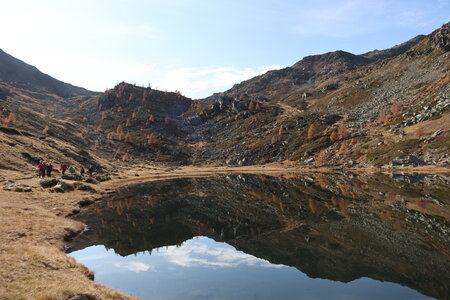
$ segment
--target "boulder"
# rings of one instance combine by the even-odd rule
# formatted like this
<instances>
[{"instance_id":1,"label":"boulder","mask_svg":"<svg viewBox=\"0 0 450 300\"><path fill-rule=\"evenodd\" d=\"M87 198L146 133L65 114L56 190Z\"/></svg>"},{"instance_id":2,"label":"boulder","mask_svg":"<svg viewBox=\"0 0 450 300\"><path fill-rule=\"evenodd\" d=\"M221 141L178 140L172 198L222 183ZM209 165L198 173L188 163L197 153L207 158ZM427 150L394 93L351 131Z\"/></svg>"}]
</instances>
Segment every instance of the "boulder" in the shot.
<instances>
[{"instance_id":1,"label":"boulder","mask_svg":"<svg viewBox=\"0 0 450 300\"><path fill-rule=\"evenodd\" d=\"M82 200L78 202L78 205L81 207L85 207L91 205L93 202L94 204L94 201L90 199L86 198L82 199Z\"/></svg>"},{"instance_id":2,"label":"boulder","mask_svg":"<svg viewBox=\"0 0 450 300\"><path fill-rule=\"evenodd\" d=\"M83 177L81 175L75 174L64 174L66 175L62 175L61 178L66 180L70 180L79 181L83 180Z\"/></svg>"},{"instance_id":3,"label":"boulder","mask_svg":"<svg viewBox=\"0 0 450 300\"><path fill-rule=\"evenodd\" d=\"M91 186L79 183L80 184L77 184L76 188L78 189L76 190L88 191L94 193L96 193L96 190L93 188Z\"/></svg>"},{"instance_id":4,"label":"boulder","mask_svg":"<svg viewBox=\"0 0 450 300\"><path fill-rule=\"evenodd\" d=\"M44 179L40 181L40 185L44 188L49 188L53 187L58 184L59 181L57 179L53 178L49 179Z\"/></svg>"},{"instance_id":5,"label":"boulder","mask_svg":"<svg viewBox=\"0 0 450 300\"><path fill-rule=\"evenodd\" d=\"M93 184L97 184L98 183L94 178L90 177L89 177L85 179L84 182Z\"/></svg>"},{"instance_id":6,"label":"boulder","mask_svg":"<svg viewBox=\"0 0 450 300\"><path fill-rule=\"evenodd\" d=\"M74 296L68 299L71 300L92 300L97 299L88 295L79 294L81 295L79 295ZM93 273L92 276L91 280L95 279L93 277Z\"/></svg>"},{"instance_id":7,"label":"boulder","mask_svg":"<svg viewBox=\"0 0 450 300\"><path fill-rule=\"evenodd\" d=\"M95 178L97 181L102 182L106 181L111 180L111 177L106 175L98 175L96 176L95 177Z\"/></svg>"},{"instance_id":8,"label":"boulder","mask_svg":"<svg viewBox=\"0 0 450 300\"><path fill-rule=\"evenodd\" d=\"M332 125L342 119L342 117L336 114L329 114L331 115L326 115L322 117L321 118L321 119L324 123L328 125Z\"/></svg>"},{"instance_id":9,"label":"boulder","mask_svg":"<svg viewBox=\"0 0 450 300\"><path fill-rule=\"evenodd\" d=\"M18 183L12 183L5 187L4 186L4 190L16 192L30 192L32 191L32 187L24 184Z\"/></svg>"}]
</instances>

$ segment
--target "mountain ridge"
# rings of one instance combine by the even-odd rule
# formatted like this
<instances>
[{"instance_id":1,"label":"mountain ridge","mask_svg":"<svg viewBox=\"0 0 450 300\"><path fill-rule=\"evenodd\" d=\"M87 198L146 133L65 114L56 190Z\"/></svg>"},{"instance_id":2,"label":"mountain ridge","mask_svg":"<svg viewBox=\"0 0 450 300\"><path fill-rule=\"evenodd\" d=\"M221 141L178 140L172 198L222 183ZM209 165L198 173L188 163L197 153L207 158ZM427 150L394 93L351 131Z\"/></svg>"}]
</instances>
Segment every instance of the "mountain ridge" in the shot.
<instances>
[{"instance_id":1,"label":"mountain ridge","mask_svg":"<svg viewBox=\"0 0 450 300\"><path fill-rule=\"evenodd\" d=\"M241 165L289 161L309 165L319 164L319 153L326 153L328 165L337 166L349 163L364 166L389 164L396 156L417 155L429 163L450 163L441 153L450 146L445 141L449 134L446 130L449 95L448 39L450 22L428 35L417 37L388 49L373 51L358 55L339 50L318 55L307 56L290 67L272 71L237 84L227 91L199 100L193 100L180 94L135 86L123 82L103 93L87 95L83 89L80 94L63 97L48 92L48 87L31 92L8 81L0 84L0 97L4 99L2 116L5 121L9 113L15 113L21 121L7 123L37 136L42 135L43 125L28 124L26 118L55 118L42 123L47 124L65 122L67 128L79 127L76 133L85 141L80 144L75 136L70 138L74 146L80 146L87 153L110 160L147 161L177 164L207 163ZM442 131L430 144L424 145L422 140L438 131ZM420 136L414 133L422 122L429 124ZM20 109L26 107L32 108L27 113ZM42 109L43 115L33 116ZM311 127L315 127L314 135L310 133Z\"/></svg>"},{"instance_id":2,"label":"mountain ridge","mask_svg":"<svg viewBox=\"0 0 450 300\"><path fill-rule=\"evenodd\" d=\"M94 95L95 93L84 88L75 86L71 84L60 81L40 71L35 67L24 62L14 57L0 49L0 81L12 84L16 87L21 88L49 92L64 97L68 97L76 95Z\"/></svg>"}]
</instances>

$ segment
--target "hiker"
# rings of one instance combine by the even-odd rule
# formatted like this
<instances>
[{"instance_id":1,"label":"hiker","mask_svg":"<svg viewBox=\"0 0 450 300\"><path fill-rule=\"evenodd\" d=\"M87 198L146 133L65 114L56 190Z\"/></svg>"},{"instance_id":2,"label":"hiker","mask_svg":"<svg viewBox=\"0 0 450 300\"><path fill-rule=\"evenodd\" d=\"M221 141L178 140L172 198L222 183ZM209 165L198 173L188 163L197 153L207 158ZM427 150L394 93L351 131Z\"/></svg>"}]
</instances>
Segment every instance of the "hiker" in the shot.
<instances>
[{"instance_id":1,"label":"hiker","mask_svg":"<svg viewBox=\"0 0 450 300\"><path fill-rule=\"evenodd\" d=\"M85 171L84 167L81 167L80 171L80 175L83 176L84 176Z\"/></svg>"},{"instance_id":2,"label":"hiker","mask_svg":"<svg viewBox=\"0 0 450 300\"><path fill-rule=\"evenodd\" d=\"M51 177L51 173L53 169L53 165L49 163L47 165L46 163L45 170L47 174L47 177Z\"/></svg>"},{"instance_id":3,"label":"hiker","mask_svg":"<svg viewBox=\"0 0 450 300\"><path fill-rule=\"evenodd\" d=\"M63 163L60 165L60 169L62 173L62 175L64 175L66 170L67 170L67 165Z\"/></svg>"},{"instance_id":4,"label":"hiker","mask_svg":"<svg viewBox=\"0 0 450 300\"><path fill-rule=\"evenodd\" d=\"M94 168L91 164L88 169L88 173L91 178L93 176L93 172Z\"/></svg>"},{"instance_id":5,"label":"hiker","mask_svg":"<svg viewBox=\"0 0 450 300\"><path fill-rule=\"evenodd\" d=\"M48 163L44 162L43 174L43 178L47 177L46 176L47 171L48 167Z\"/></svg>"},{"instance_id":6,"label":"hiker","mask_svg":"<svg viewBox=\"0 0 450 300\"><path fill-rule=\"evenodd\" d=\"M39 163L38 168L39 172L39 176L40 178L44 178L45 176L45 166L43 161L41 160Z\"/></svg>"}]
</instances>

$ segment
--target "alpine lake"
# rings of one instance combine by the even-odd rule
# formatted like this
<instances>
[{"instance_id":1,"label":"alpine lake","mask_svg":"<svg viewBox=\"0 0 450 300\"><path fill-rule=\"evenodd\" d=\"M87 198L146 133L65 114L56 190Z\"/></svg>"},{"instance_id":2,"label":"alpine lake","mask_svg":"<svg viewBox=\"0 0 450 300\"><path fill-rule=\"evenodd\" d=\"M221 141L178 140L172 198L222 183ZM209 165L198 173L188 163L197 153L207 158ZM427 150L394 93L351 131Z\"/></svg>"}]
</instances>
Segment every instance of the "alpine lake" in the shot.
<instances>
[{"instance_id":1,"label":"alpine lake","mask_svg":"<svg viewBox=\"0 0 450 300\"><path fill-rule=\"evenodd\" d=\"M67 253L95 273L95 280L109 286L142 299L421 299L450 299L450 244L449 240L450 200L450 176L409 174L303 174L289 173L282 176L254 175L224 175L200 178L188 178L145 182L127 186L82 210L75 218L87 224L87 230L67 245Z\"/></svg>"}]
</instances>

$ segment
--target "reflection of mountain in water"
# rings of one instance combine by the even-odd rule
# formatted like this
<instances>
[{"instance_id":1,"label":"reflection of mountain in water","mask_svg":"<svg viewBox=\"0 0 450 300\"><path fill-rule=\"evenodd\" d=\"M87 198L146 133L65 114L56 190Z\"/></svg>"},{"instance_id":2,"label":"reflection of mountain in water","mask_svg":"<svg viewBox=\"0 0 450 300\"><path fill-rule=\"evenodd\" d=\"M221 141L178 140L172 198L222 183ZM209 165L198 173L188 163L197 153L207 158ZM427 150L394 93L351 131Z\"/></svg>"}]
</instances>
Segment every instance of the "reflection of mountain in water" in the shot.
<instances>
[{"instance_id":1,"label":"reflection of mountain in water","mask_svg":"<svg viewBox=\"0 0 450 300\"><path fill-rule=\"evenodd\" d=\"M87 223L90 229L71 244L72 250L102 243L122 255L126 255L168 245L175 245L195 236L207 236L219 241L224 241L245 252L277 264L293 266L310 276L346 282L362 277L394 282L411 287L425 294L440 298L449 298L449 259L448 221L444 212L448 213L445 190L439 189L439 182L446 186L445 178L431 178L427 185L422 181L413 185L395 181L383 176L345 178L318 174L304 177L279 178L256 175L246 175L219 177L203 179L180 179L139 184L128 187L81 213L79 219Z\"/></svg>"}]
</instances>

